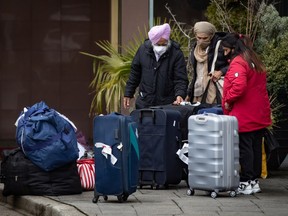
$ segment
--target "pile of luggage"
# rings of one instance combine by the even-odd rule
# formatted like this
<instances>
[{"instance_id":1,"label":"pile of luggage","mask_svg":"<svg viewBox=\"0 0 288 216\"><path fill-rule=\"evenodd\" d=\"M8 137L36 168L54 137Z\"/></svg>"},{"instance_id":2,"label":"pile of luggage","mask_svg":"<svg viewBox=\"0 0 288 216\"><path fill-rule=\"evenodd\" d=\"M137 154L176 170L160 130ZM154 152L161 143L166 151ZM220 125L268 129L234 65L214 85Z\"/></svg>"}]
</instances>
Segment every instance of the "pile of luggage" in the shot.
<instances>
[{"instance_id":1,"label":"pile of luggage","mask_svg":"<svg viewBox=\"0 0 288 216\"><path fill-rule=\"evenodd\" d=\"M79 150L77 145L76 128L74 124L66 117L55 110L49 108L44 102L40 102L30 107L24 108L16 122L16 141L20 148L4 151L3 160L1 163L1 182L4 183L3 196L14 195L48 195L55 196L60 195L77 194L82 193L81 183L77 167L77 160L79 156Z\"/></svg>"},{"instance_id":2,"label":"pile of luggage","mask_svg":"<svg viewBox=\"0 0 288 216\"><path fill-rule=\"evenodd\" d=\"M76 135L76 127L68 118L47 106L43 101L29 108L25 108L17 120L16 138L19 148L10 151L6 151L1 166L1 180L4 184L3 195L63 195L80 193L84 190L94 190L93 202L97 203L101 195L106 201L110 195L116 196L119 202L123 202L139 188L166 189L171 185L177 185L184 179L187 183L189 196L193 194L195 190L203 190L209 192L214 199L220 191L231 191L229 196L236 196L235 191L239 184L239 173L238 125L235 117L221 115L221 107L215 107L207 109L199 109L204 107L184 104L179 106L169 105L144 109L134 110L129 116L116 113L96 116L93 121L93 149L79 149L79 145ZM79 151L86 154L79 157Z\"/></svg>"},{"instance_id":3,"label":"pile of luggage","mask_svg":"<svg viewBox=\"0 0 288 216\"><path fill-rule=\"evenodd\" d=\"M231 191L231 196L236 196L236 190L239 184L239 148L238 125L235 117L227 116L223 115L221 107L217 106L208 108L200 105L196 106L187 105L181 106L171 105L167 105L162 107L133 111L131 114L138 123L140 149L144 159L140 158L140 185L145 184L156 185L156 188L162 185L166 188L171 184L178 184L182 179L186 180L189 188L187 192L190 195L194 194L195 189L204 190L210 192L211 197L215 198L219 192ZM151 155L150 159L145 155ZM152 160L156 162L151 165ZM186 157L183 161L183 156Z\"/></svg>"},{"instance_id":4,"label":"pile of luggage","mask_svg":"<svg viewBox=\"0 0 288 216\"><path fill-rule=\"evenodd\" d=\"M189 188L187 194L192 195L196 189L210 191L211 197L215 198L219 192L230 191L230 197L236 196L236 190L239 184L239 172L238 125L235 117L221 115L221 108L217 107L208 108L202 107L165 105L165 106L135 110L128 116L115 113L104 115L96 116L94 120L93 132L95 148L96 182L93 202L97 203L100 196L107 200L109 195L117 196L119 202L126 201L130 194L136 191L137 187L147 187L153 189L167 188L171 185L178 185L182 180L186 180ZM189 158L186 165L176 153L180 151L184 154L188 152L189 148ZM183 151L186 146L187 152Z\"/></svg>"}]
</instances>

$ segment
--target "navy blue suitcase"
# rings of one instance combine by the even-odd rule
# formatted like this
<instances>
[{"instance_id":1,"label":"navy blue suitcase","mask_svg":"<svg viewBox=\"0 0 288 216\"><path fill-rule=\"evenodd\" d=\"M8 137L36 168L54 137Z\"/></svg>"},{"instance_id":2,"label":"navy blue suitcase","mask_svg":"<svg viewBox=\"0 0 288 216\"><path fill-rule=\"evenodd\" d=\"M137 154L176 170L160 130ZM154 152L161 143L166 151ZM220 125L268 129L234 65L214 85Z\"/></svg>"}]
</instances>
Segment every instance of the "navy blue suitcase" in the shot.
<instances>
[{"instance_id":1,"label":"navy blue suitcase","mask_svg":"<svg viewBox=\"0 0 288 216\"><path fill-rule=\"evenodd\" d=\"M180 183L182 179L182 162L176 153L181 145L181 130L180 125L181 115L179 111L153 108L141 109L135 110L130 114L138 124L137 126L138 130L138 137L140 157L139 166L139 184L140 188L145 185L158 189L160 187L168 188L169 184L173 184L175 185Z\"/></svg>"},{"instance_id":2,"label":"navy blue suitcase","mask_svg":"<svg viewBox=\"0 0 288 216\"><path fill-rule=\"evenodd\" d=\"M108 199L108 195L116 195L119 202L127 201L129 195L136 191L138 183L138 174L139 152L137 133L137 124L132 120L131 116L126 116L116 113L112 113L107 115L97 116L94 118L93 131L93 136L95 159L95 185L93 202L98 203L99 196L103 196L105 201Z\"/></svg>"},{"instance_id":3,"label":"navy blue suitcase","mask_svg":"<svg viewBox=\"0 0 288 216\"><path fill-rule=\"evenodd\" d=\"M181 118L180 125L182 133L181 135L182 141L188 141L188 118L192 115L196 114L195 111L197 107L198 106L184 105L177 105L170 104L166 105L163 105L159 106L159 108L171 110L176 110L180 112L181 114Z\"/></svg>"},{"instance_id":4,"label":"navy blue suitcase","mask_svg":"<svg viewBox=\"0 0 288 216\"><path fill-rule=\"evenodd\" d=\"M212 113L220 115L223 115L223 111L221 106L214 106L216 107L207 108L203 108L199 110L198 110L197 114Z\"/></svg>"}]
</instances>

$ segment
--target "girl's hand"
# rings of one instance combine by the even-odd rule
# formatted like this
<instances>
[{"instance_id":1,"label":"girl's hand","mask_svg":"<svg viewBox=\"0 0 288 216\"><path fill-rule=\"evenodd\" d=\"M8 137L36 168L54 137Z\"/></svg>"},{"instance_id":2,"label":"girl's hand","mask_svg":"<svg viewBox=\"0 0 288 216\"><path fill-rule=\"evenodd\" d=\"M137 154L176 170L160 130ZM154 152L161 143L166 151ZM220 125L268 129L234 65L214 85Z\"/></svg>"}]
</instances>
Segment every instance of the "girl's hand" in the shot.
<instances>
[{"instance_id":1,"label":"girl's hand","mask_svg":"<svg viewBox=\"0 0 288 216\"><path fill-rule=\"evenodd\" d=\"M229 112L232 108L231 104L230 106L227 102L225 102L225 106L224 104L226 110L229 110Z\"/></svg>"}]
</instances>

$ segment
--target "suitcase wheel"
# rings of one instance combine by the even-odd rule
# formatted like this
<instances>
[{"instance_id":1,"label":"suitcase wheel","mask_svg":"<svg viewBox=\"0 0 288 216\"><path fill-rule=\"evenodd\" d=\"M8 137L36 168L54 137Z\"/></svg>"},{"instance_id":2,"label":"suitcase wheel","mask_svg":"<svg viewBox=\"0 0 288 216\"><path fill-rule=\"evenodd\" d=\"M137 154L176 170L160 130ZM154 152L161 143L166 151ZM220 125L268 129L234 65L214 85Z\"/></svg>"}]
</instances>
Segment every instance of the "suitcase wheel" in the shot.
<instances>
[{"instance_id":1,"label":"suitcase wheel","mask_svg":"<svg viewBox=\"0 0 288 216\"><path fill-rule=\"evenodd\" d=\"M130 195L123 195L123 201L127 201L127 200L129 196Z\"/></svg>"},{"instance_id":2,"label":"suitcase wheel","mask_svg":"<svg viewBox=\"0 0 288 216\"><path fill-rule=\"evenodd\" d=\"M97 195L93 198L92 202L95 203L99 202L98 201L100 196L98 195ZM106 195L104 195L104 200L107 201L108 200L108 196Z\"/></svg>"},{"instance_id":3,"label":"suitcase wheel","mask_svg":"<svg viewBox=\"0 0 288 216\"><path fill-rule=\"evenodd\" d=\"M118 201L121 203L125 201L127 201L127 200L129 196L130 195L124 194L117 196Z\"/></svg>"},{"instance_id":4,"label":"suitcase wheel","mask_svg":"<svg viewBox=\"0 0 288 216\"><path fill-rule=\"evenodd\" d=\"M188 196L193 196L195 192L193 189L188 189L186 193Z\"/></svg>"},{"instance_id":5,"label":"suitcase wheel","mask_svg":"<svg viewBox=\"0 0 288 216\"><path fill-rule=\"evenodd\" d=\"M229 197L235 197L237 195L236 191L230 191L229 195L231 196Z\"/></svg>"},{"instance_id":6,"label":"suitcase wheel","mask_svg":"<svg viewBox=\"0 0 288 216\"><path fill-rule=\"evenodd\" d=\"M148 185L139 184L138 187L139 185L139 189L143 189L143 186L150 186L151 191L152 190L155 189L159 189L159 186L157 185L152 185L154 184Z\"/></svg>"},{"instance_id":7,"label":"suitcase wheel","mask_svg":"<svg viewBox=\"0 0 288 216\"><path fill-rule=\"evenodd\" d=\"M210 193L210 195L214 200L217 196L217 193L214 191Z\"/></svg>"},{"instance_id":8,"label":"suitcase wheel","mask_svg":"<svg viewBox=\"0 0 288 216\"><path fill-rule=\"evenodd\" d=\"M169 185L166 183L163 185L161 185L157 184L153 186L152 184L151 189L159 190L162 189L169 189Z\"/></svg>"},{"instance_id":9,"label":"suitcase wheel","mask_svg":"<svg viewBox=\"0 0 288 216\"><path fill-rule=\"evenodd\" d=\"M118 202L122 203L124 201L122 195L118 195L120 196L117 196Z\"/></svg>"},{"instance_id":10,"label":"suitcase wheel","mask_svg":"<svg viewBox=\"0 0 288 216\"><path fill-rule=\"evenodd\" d=\"M99 199L99 196L98 195L94 197L92 201L93 203L97 203Z\"/></svg>"}]
</instances>

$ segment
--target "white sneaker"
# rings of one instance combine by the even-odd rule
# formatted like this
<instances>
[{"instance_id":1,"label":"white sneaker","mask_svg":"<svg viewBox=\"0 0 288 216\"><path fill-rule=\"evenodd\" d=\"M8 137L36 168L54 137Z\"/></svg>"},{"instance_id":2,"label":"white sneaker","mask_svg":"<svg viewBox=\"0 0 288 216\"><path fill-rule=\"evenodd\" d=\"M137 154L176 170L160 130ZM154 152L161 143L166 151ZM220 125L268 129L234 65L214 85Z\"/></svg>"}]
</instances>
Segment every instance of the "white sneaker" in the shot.
<instances>
[{"instance_id":1,"label":"white sneaker","mask_svg":"<svg viewBox=\"0 0 288 216\"><path fill-rule=\"evenodd\" d=\"M254 179L256 180L251 181L252 192L255 193L260 193L261 191L259 184L259 180L258 179Z\"/></svg>"},{"instance_id":2,"label":"white sneaker","mask_svg":"<svg viewBox=\"0 0 288 216\"><path fill-rule=\"evenodd\" d=\"M253 193L251 183L252 182L249 181L245 182L240 182L240 183L236 192L238 194L242 194L249 195Z\"/></svg>"}]
</instances>

